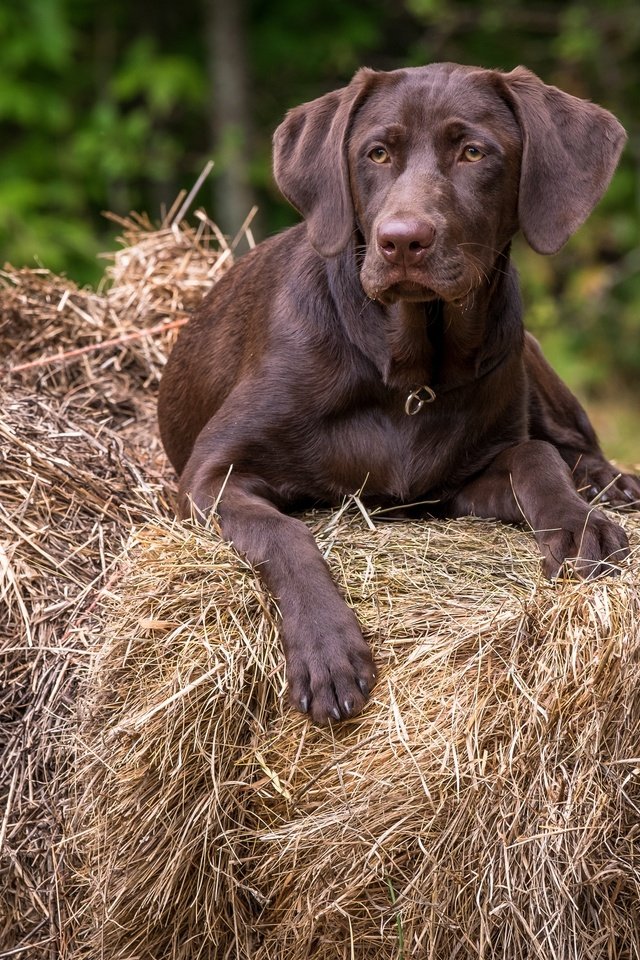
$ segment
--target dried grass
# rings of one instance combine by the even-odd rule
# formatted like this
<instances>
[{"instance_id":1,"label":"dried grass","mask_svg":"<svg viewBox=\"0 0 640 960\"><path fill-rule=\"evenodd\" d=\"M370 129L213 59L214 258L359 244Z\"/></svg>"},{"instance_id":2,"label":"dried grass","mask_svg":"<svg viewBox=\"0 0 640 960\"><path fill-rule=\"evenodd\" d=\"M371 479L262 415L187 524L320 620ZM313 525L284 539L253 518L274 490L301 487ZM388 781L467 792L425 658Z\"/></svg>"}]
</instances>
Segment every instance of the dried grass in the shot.
<instances>
[{"instance_id":1,"label":"dried grass","mask_svg":"<svg viewBox=\"0 0 640 960\"><path fill-rule=\"evenodd\" d=\"M66 848L62 840L68 809L67 792L60 778L67 768L68 732L75 722L78 679L86 673L91 649L101 640L97 603L102 591L116 580L116 563L133 526L152 516L170 512L165 504L166 462L160 453L155 422L155 386L176 326L231 260L229 247L203 215L196 229L169 219L159 229L135 216L124 222L123 248L114 254L102 291L81 290L71 282L42 270L14 270L7 265L0 274L0 360L3 384L0 401L0 956L57 956L65 941L63 930L68 906L62 893ZM165 332L146 333L168 320L172 326Z\"/></svg>"},{"instance_id":2,"label":"dried grass","mask_svg":"<svg viewBox=\"0 0 640 960\"><path fill-rule=\"evenodd\" d=\"M232 249L213 223L199 210L197 228L169 216L158 229L144 216L133 213L128 218L110 217L122 228L121 249L105 257L109 262L99 291L78 288L71 280L55 276L45 269L0 270L0 361L6 374L56 390L102 380L112 389L125 374L128 387L145 388L157 382L176 331L220 274L232 264Z\"/></svg>"},{"instance_id":3,"label":"dried grass","mask_svg":"<svg viewBox=\"0 0 640 960\"><path fill-rule=\"evenodd\" d=\"M86 911L84 957L130 958L252 957L257 960L353 958L638 958L640 946L640 637L640 599L635 574L591 584L542 582L535 547L527 534L480 521L387 524L370 531L356 514L318 533L335 574L363 624L383 669L371 703L360 718L329 730L316 729L282 706L283 671L273 614L255 578L213 532L166 522L138 529L93 669L81 736L86 748L78 780L76 832L81 838ZM626 521L637 545L640 526Z\"/></svg>"},{"instance_id":4,"label":"dried grass","mask_svg":"<svg viewBox=\"0 0 640 960\"><path fill-rule=\"evenodd\" d=\"M65 792L56 782L60 774L59 745L67 727L74 722L77 679L87 668L91 644L98 638L87 619L99 591L113 579L116 559L131 526L149 515L155 504L160 513L160 479L143 478L135 462L126 456L120 435L100 421L88 395L65 398L34 393L22 387L0 392L0 650L1 725L0 735L0 948L20 944L29 932L41 929L47 937L57 937L60 924L55 843L61 836Z\"/></svg>"},{"instance_id":5,"label":"dried grass","mask_svg":"<svg viewBox=\"0 0 640 960\"><path fill-rule=\"evenodd\" d=\"M84 291L43 271L4 271L1 276L0 340L4 345L4 388L0 394L0 597L0 957L124 960L363 958L638 960L640 955L640 588L637 582L640 521L624 517L635 552L622 578L590 584L549 584L540 578L537 549L527 533L477 521L366 524L355 504L338 516L309 516L337 579L364 626L382 670L372 701L360 718L328 730L318 730L283 706L284 676L275 609L254 574L212 530L173 522L166 504L167 468L155 438L154 388L178 324L232 257L204 216L195 230L180 222L182 198L160 229L135 216L122 223L126 235L101 291Z\"/></svg>"}]
</instances>

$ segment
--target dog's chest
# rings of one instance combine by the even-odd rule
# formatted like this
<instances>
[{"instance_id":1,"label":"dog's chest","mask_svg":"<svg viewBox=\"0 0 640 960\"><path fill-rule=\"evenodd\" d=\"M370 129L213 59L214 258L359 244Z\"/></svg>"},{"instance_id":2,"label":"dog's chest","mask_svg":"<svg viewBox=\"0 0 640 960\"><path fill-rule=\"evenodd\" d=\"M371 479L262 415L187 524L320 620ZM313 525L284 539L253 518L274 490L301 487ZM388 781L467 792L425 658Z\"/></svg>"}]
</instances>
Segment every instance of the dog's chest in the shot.
<instances>
[{"instance_id":1,"label":"dog's chest","mask_svg":"<svg viewBox=\"0 0 640 960\"><path fill-rule=\"evenodd\" d=\"M462 462L464 446L464 425L460 418L442 411L421 409L414 415L406 414L402 404L397 410L389 411L377 409L361 411L326 424L326 444L320 444L326 453L323 473L336 494L343 495L362 489L370 495L406 500L440 487L447 482Z\"/></svg>"}]
</instances>

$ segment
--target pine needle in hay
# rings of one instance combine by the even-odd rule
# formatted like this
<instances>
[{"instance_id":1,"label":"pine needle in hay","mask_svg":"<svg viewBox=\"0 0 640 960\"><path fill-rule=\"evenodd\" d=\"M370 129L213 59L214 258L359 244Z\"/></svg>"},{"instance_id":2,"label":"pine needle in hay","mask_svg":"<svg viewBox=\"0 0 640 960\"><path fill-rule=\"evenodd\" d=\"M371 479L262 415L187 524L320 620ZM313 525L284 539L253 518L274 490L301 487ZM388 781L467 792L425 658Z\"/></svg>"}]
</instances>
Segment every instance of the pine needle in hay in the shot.
<instances>
[{"instance_id":1,"label":"pine needle in hay","mask_svg":"<svg viewBox=\"0 0 640 960\"><path fill-rule=\"evenodd\" d=\"M327 730L316 729L283 705L283 665L271 607L254 575L212 531L164 522L139 529L125 575L104 624L104 646L96 659L86 695L80 740L86 745L76 779L78 885L84 905L80 956L174 958L244 956L259 959L429 957L637 959L640 942L640 645L637 561L618 580L550 585L541 579L536 548L527 533L480 521L383 525L371 530L344 516L338 528L322 520L318 533L336 577L366 630L382 669L373 697L361 717ZM640 526L625 520L636 545Z\"/></svg>"}]
</instances>

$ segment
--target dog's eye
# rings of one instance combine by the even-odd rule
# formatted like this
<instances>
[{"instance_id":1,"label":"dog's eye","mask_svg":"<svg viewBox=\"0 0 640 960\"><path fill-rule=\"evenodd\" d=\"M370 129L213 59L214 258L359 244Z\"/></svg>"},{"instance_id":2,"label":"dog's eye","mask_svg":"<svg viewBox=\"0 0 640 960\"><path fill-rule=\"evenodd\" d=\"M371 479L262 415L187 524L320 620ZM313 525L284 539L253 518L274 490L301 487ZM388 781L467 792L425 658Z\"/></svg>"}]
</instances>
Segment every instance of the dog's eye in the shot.
<instances>
[{"instance_id":1,"label":"dog's eye","mask_svg":"<svg viewBox=\"0 0 640 960\"><path fill-rule=\"evenodd\" d=\"M472 145L469 145L464 149L463 154L463 158L467 161L472 162L476 162L484 158L485 154L477 147Z\"/></svg>"},{"instance_id":2,"label":"dog's eye","mask_svg":"<svg viewBox=\"0 0 640 960\"><path fill-rule=\"evenodd\" d=\"M371 160L377 164L382 164L390 162L390 156L388 152L385 148L381 147L376 147L370 151L368 155Z\"/></svg>"}]
</instances>

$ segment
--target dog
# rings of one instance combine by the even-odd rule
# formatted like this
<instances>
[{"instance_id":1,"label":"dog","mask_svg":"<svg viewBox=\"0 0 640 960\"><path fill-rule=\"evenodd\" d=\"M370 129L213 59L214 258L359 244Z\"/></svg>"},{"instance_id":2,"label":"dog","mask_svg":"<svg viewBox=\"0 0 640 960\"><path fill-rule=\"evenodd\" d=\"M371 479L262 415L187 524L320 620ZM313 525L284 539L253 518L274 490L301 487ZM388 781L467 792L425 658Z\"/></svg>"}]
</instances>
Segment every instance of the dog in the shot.
<instances>
[{"instance_id":1,"label":"dog","mask_svg":"<svg viewBox=\"0 0 640 960\"><path fill-rule=\"evenodd\" d=\"M255 566L280 607L290 703L321 725L354 716L364 707L377 673L354 613L340 595L306 524L290 512L309 502L335 504L357 490L374 505L428 502L429 514L449 518L471 515L529 526L537 540L548 578L567 572L582 578L614 572L629 552L624 530L590 503L601 491L613 506L631 506L640 498L640 478L618 472L604 457L586 413L545 360L536 341L524 332L517 276L510 262L510 242L518 230L540 254L554 254L584 221L609 184L625 140L625 131L609 111L547 85L522 66L508 73L449 63L385 72L361 68L348 86L289 111L274 137L274 175L281 192L303 217L303 222L259 244L222 277L181 332L167 364L159 395L159 422L164 447L179 476L180 515L218 513L223 534Z\"/></svg>"}]
</instances>

